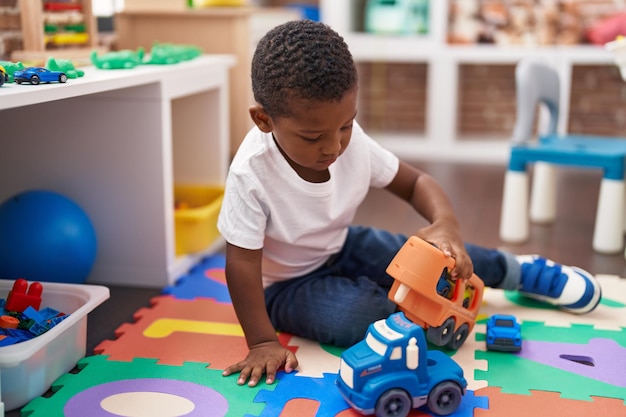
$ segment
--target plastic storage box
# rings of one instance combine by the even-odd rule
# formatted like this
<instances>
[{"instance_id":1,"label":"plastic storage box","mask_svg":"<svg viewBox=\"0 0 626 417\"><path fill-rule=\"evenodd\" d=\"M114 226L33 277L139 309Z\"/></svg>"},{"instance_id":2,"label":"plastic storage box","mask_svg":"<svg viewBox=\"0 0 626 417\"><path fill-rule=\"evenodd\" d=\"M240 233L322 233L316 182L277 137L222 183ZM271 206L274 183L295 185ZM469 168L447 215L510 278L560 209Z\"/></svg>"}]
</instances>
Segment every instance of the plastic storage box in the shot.
<instances>
[{"instance_id":1,"label":"plastic storage box","mask_svg":"<svg viewBox=\"0 0 626 417\"><path fill-rule=\"evenodd\" d=\"M219 236L219 232L217 228L217 220L223 199L224 188L220 186L193 186L177 185L174 189L174 197L177 208L175 214L176 254L179 255L199 252L209 247Z\"/></svg>"},{"instance_id":2,"label":"plastic storage box","mask_svg":"<svg viewBox=\"0 0 626 417\"><path fill-rule=\"evenodd\" d=\"M50 307L70 315L66 319L45 333L30 340L12 345L0 347L0 416L4 415L4 411L18 408L46 392L54 381L63 374L71 370L86 352L87 315L96 307L109 298L109 289L105 286L73 284L50 283L42 282L43 288L41 308ZM13 286L14 280L0 280L0 298L6 299Z\"/></svg>"}]
</instances>

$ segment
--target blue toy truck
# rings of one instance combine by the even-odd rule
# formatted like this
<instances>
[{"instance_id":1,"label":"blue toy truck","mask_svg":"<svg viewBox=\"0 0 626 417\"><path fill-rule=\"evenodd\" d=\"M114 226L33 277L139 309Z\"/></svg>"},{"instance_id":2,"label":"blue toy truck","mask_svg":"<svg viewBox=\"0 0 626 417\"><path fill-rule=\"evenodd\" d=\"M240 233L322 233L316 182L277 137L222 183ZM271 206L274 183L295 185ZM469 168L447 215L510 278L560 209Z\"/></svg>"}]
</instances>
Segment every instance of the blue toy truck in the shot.
<instances>
[{"instance_id":1,"label":"blue toy truck","mask_svg":"<svg viewBox=\"0 0 626 417\"><path fill-rule=\"evenodd\" d=\"M371 324L364 339L343 352L337 384L340 391L346 400L354 409L362 414L374 414L378 417L406 417L412 409L426 404L432 413L443 415L449 415L457 409L466 390L467 384L460 366L449 357L440 351L428 351L423 329L406 318L402 311L391 315L387 318Z\"/></svg>"},{"instance_id":2,"label":"blue toy truck","mask_svg":"<svg viewBox=\"0 0 626 417\"><path fill-rule=\"evenodd\" d=\"M486 327L486 346L488 350L492 350L510 352L517 352L521 350L522 345L521 330L521 326L516 320L515 316L511 315L496 314L491 316Z\"/></svg>"}]
</instances>

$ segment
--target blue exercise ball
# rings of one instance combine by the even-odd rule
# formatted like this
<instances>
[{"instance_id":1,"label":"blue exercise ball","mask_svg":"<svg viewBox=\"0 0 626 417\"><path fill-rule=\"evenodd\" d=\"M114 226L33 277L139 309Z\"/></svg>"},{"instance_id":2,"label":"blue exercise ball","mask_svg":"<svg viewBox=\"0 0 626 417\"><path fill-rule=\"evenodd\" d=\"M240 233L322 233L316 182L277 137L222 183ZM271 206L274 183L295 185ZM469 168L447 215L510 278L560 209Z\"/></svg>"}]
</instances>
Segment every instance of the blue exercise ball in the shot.
<instances>
[{"instance_id":1,"label":"blue exercise ball","mask_svg":"<svg viewBox=\"0 0 626 417\"><path fill-rule=\"evenodd\" d=\"M97 245L95 230L88 216L75 202L58 193L42 190L34 190L20 193L3 202L0 206L0 278L5 279L23 278L34 281L70 283L84 283L92 268L96 257Z\"/></svg>"}]
</instances>

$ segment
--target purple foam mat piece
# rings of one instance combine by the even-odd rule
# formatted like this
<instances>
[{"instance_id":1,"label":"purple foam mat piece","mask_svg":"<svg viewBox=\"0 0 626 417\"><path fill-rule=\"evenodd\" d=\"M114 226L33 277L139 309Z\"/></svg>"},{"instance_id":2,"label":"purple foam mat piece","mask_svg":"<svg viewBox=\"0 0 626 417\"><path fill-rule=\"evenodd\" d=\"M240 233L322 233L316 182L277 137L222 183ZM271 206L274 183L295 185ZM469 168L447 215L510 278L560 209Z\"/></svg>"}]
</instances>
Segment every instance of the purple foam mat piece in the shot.
<instances>
[{"instance_id":1,"label":"purple foam mat piece","mask_svg":"<svg viewBox=\"0 0 626 417\"><path fill-rule=\"evenodd\" d=\"M626 349L613 340L600 338L590 339L589 344L579 344L548 342L527 340L523 341L523 349L517 354L521 357L570 372L574 373L613 385L626 387Z\"/></svg>"}]
</instances>

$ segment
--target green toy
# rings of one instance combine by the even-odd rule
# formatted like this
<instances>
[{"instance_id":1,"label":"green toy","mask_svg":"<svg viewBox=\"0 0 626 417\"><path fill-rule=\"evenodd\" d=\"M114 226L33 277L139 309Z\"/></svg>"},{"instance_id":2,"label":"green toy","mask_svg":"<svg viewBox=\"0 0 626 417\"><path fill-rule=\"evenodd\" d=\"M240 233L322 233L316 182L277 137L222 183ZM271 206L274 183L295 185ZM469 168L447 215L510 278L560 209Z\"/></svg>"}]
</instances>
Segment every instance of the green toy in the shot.
<instances>
[{"instance_id":1,"label":"green toy","mask_svg":"<svg viewBox=\"0 0 626 417\"><path fill-rule=\"evenodd\" d=\"M0 61L0 65L4 68L9 79L8 80L9 84L14 82L13 74L15 71L22 70L25 68L22 62L16 62L4 61Z\"/></svg>"},{"instance_id":2,"label":"green toy","mask_svg":"<svg viewBox=\"0 0 626 417\"><path fill-rule=\"evenodd\" d=\"M78 78L84 76L84 71L80 69L76 69L71 61L66 59L61 59L49 58L46 64L46 68L52 71L60 71L65 73L69 79L73 79Z\"/></svg>"},{"instance_id":3,"label":"green toy","mask_svg":"<svg viewBox=\"0 0 626 417\"><path fill-rule=\"evenodd\" d=\"M179 45L168 43L157 43L152 46L149 58L143 63L150 64L173 64L193 59L203 54L200 48L190 45Z\"/></svg>"},{"instance_id":4,"label":"green toy","mask_svg":"<svg viewBox=\"0 0 626 417\"><path fill-rule=\"evenodd\" d=\"M144 49L140 47L137 51L127 50L106 53L100 56L99 57L96 50L91 52L90 58L93 65L100 69L131 69L141 64L144 56Z\"/></svg>"}]
</instances>

